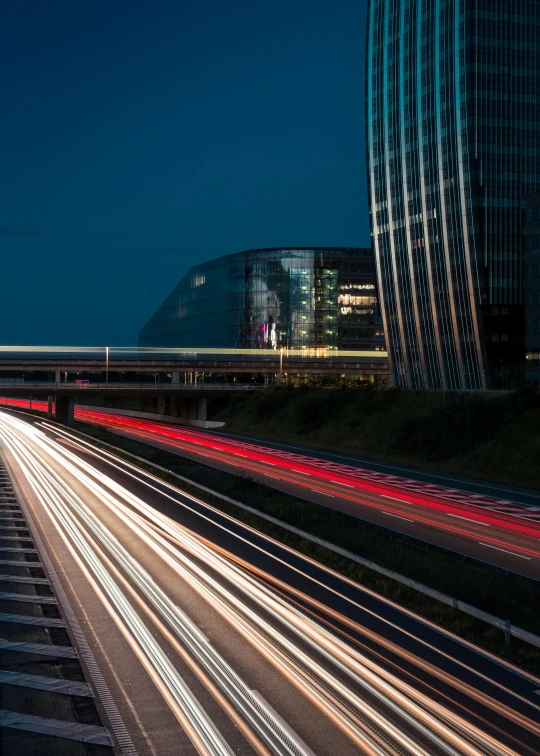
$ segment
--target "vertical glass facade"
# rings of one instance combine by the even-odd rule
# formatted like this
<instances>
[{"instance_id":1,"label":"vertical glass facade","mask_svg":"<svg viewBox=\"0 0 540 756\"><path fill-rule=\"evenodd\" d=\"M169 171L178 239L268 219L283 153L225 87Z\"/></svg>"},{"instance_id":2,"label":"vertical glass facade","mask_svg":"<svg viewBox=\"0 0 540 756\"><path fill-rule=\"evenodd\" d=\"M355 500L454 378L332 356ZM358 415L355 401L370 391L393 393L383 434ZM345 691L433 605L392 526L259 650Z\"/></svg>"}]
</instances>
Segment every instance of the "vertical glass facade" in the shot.
<instances>
[{"instance_id":1,"label":"vertical glass facade","mask_svg":"<svg viewBox=\"0 0 540 756\"><path fill-rule=\"evenodd\" d=\"M298 348L324 347L357 350L385 350L382 322L378 310L373 254L370 248L280 248L244 251L192 267L139 333L139 347L216 347L277 349L281 347Z\"/></svg>"},{"instance_id":2,"label":"vertical glass facade","mask_svg":"<svg viewBox=\"0 0 540 756\"><path fill-rule=\"evenodd\" d=\"M531 0L369 0L366 67L366 115L370 219L380 298L394 384L401 387L490 388L506 387L519 380L524 365L523 234L524 196L540 187L540 145L538 107L540 92L540 2Z\"/></svg>"},{"instance_id":3,"label":"vertical glass facade","mask_svg":"<svg viewBox=\"0 0 540 756\"><path fill-rule=\"evenodd\" d=\"M526 331L526 376L528 380L540 381L540 192L526 198L526 212L524 234L525 253L524 278L525 313Z\"/></svg>"}]
</instances>

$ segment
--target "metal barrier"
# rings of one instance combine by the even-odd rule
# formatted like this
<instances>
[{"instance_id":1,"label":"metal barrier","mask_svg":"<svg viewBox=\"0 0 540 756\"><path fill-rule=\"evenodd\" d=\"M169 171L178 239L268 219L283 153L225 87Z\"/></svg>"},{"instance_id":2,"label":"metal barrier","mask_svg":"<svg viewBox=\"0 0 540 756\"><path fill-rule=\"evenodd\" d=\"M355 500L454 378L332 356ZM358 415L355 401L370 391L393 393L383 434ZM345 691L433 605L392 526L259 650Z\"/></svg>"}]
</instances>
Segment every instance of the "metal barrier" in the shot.
<instances>
[{"instance_id":1,"label":"metal barrier","mask_svg":"<svg viewBox=\"0 0 540 756\"><path fill-rule=\"evenodd\" d=\"M264 388L262 384L253 384L231 383L227 384L209 383L171 383L133 382L114 383L110 382L94 382L84 385L80 385L73 381L67 382L52 382L38 381L34 382L18 381L0 381L0 395L4 389L18 389L26 391L34 390L49 391L53 394L57 391L71 391L75 394L83 394L87 391L104 390L112 391L117 390L149 390L162 391L166 393L181 391L197 391L201 390L214 391L257 391Z\"/></svg>"}]
</instances>

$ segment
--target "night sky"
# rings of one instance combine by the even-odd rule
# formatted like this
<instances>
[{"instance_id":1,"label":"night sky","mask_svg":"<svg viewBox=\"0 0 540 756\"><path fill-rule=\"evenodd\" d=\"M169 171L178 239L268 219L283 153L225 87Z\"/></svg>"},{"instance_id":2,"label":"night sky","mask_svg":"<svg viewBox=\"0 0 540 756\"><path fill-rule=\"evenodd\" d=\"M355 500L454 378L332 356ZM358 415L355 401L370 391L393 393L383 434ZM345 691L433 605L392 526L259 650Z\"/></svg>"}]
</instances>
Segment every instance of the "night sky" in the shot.
<instances>
[{"instance_id":1,"label":"night sky","mask_svg":"<svg viewBox=\"0 0 540 756\"><path fill-rule=\"evenodd\" d=\"M0 344L134 345L140 328L191 265L221 255L256 247L313 245L369 246L365 166L364 105L364 47L366 0L98 0L86 3L69 0L7 0L0 13L0 261Z\"/></svg>"}]
</instances>

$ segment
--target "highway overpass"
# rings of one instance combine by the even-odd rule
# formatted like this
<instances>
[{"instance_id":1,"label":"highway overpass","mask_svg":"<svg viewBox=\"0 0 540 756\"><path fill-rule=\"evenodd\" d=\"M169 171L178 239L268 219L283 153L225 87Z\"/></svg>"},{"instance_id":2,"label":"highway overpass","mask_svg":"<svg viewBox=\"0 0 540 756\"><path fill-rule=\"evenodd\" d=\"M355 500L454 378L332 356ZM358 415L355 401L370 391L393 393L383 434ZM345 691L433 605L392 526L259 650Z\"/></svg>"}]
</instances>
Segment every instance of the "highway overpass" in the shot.
<instances>
[{"instance_id":1,"label":"highway overpass","mask_svg":"<svg viewBox=\"0 0 540 756\"><path fill-rule=\"evenodd\" d=\"M387 377L389 373L387 352L373 351L352 351L321 349L292 350L192 348L186 349L162 349L148 350L125 347L106 348L84 347L24 347L0 346L0 373L53 373L56 382L60 382L63 373L123 373L178 374L178 381L186 380L190 373L247 374L261 374L267 376L274 376L280 373L307 375L363 375Z\"/></svg>"},{"instance_id":2,"label":"highway overpass","mask_svg":"<svg viewBox=\"0 0 540 756\"><path fill-rule=\"evenodd\" d=\"M0 346L0 397L48 398L50 415L54 414L57 420L68 424L72 422L75 399L78 395L151 396L161 397L161 407L168 396L172 415L207 420L207 399L239 391L256 390L275 382L281 383L289 377L336 376L355 376L378 383L387 379L389 374L387 353L374 351L349 351L320 348L289 350L206 348L164 349L146 349L123 347ZM260 386L242 385L254 376L259 376ZM88 376L88 386L77 383L76 376ZM226 383L234 376L240 376L240 382Z\"/></svg>"}]
</instances>

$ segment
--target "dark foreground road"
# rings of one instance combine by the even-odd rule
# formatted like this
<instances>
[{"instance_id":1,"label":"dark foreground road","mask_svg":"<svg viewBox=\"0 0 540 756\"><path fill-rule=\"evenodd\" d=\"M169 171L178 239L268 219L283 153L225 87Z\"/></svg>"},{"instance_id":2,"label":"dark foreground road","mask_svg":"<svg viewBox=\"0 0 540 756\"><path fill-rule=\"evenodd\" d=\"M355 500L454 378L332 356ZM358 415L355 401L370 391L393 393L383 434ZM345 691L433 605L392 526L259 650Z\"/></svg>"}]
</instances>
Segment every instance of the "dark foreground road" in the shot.
<instances>
[{"instance_id":1,"label":"dark foreground road","mask_svg":"<svg viewBox=\"0 0 540 756\"><path fill-rule=\"evenodd\" d=\"M24 497L134 743L140 754L359 754L449 754L537 755L540 738L540 682L491 657L312 561L258 533L158 479L59 430L0 413L0 447Z\"/></svg>"}]
</instances>

